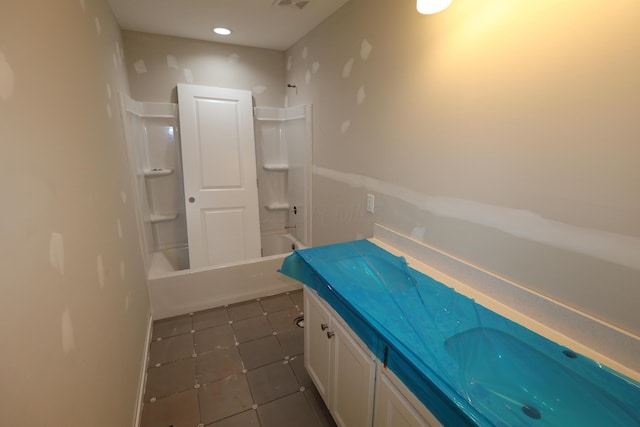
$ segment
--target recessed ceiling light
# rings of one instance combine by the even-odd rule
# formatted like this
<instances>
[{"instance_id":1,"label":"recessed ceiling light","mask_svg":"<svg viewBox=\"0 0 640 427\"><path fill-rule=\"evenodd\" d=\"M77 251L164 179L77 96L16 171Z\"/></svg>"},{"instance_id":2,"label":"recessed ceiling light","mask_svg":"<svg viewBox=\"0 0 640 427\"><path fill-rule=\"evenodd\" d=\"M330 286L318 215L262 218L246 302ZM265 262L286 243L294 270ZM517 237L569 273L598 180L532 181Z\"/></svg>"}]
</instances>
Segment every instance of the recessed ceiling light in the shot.
<instances>
[{"instance_id":1,"label":"recessed ceiling light","mask_svg":"<svg viewBox=\"0 0 640 427\"><path fill-rule=\"evenodd\" d=\"M213 31L214 33L220 35L229 35L231 34L231 30L228 29L223 27L217 27L213 29Z\"/></svg>"},{"instance_id":2,"label":"recessed ceiling light","mask_svg":"<svg viewBox=\"0 0 640 427\"><path fill-rule=\"evenodd\" d=\"M452 2L452 0L417 0L417 11L422 14L434 14L442 11L448 7Z\"/></svg>"}]
</instances>

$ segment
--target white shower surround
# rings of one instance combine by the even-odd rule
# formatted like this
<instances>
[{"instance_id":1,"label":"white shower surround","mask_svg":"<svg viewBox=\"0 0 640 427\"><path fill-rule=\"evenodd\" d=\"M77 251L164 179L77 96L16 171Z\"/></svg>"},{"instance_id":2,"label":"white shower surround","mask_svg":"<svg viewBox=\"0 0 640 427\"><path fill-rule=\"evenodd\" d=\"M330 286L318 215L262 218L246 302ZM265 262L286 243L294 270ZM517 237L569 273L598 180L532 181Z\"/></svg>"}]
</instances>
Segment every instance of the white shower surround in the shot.
<instances>
[{"instance_id":1,"label":"white shower surround","mask_svg":"<svg viewBox=\"0 0 640 427\"><path fill-rule=\"evenodd\" d=\"M178 220L184 215L184 206L170 207L171 202L184 199L181 184L181 167L178 139L167 141L160 147L148 147L150 134L165 131L167 137L173 136L170 128L177 128L178 113L176 104L137 102L122 94L123 118L128 128L128 147L131 171L135 181L136 210L138 214L141 244L145 250L144 257L153 319L160 319L251 299L299 289L302 285L277 273L284 258L293 250L310 245L311 133L311 105L286 108L255 108L256 122L271 123L273 139L258 138L256 142L264 155L258 170L269 170L267 165L278 164L277 168L271 169L282 183L282 187L275 194L281 199L275 204L292 206L284 209L278 222L269 229L261 231L263 257L244 261L193 269L188 269L188 249L186 245L186 225ZM165 191L157 191L153 185L157 179L165 179L175 177L173 185ZM160 216L170 218L172 212L177 213L177 220L152 222ZM175 161L166 160L174 149ZM292 151L292 141L301 141ZM160 212L153 212L158 206L162 207Z\"/></svg>"}]
</instances>

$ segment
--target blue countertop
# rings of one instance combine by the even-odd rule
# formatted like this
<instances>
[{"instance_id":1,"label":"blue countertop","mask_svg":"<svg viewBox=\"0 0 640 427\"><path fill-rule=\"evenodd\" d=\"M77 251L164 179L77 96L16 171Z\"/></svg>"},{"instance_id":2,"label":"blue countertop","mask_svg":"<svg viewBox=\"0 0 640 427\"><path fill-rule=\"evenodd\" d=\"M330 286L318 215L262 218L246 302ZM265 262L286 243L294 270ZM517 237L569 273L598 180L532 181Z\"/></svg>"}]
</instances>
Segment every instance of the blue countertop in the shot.
<instances>
[{"instance_id":1,"label":"blue countertop","mask_svg":"<svg viewBox=\"0 0 640 427\"><path fill-rule=\"evenodd\" d=\"M551 341L489 310L430 277L410 268L402 257L397 257L366 240L350 242L296 251L283 262L281 272L310 286L335 309L374 354L388 366L444 425L501 426L640 426L640 384L614 371Z\"/></svg>"}]
</instances>

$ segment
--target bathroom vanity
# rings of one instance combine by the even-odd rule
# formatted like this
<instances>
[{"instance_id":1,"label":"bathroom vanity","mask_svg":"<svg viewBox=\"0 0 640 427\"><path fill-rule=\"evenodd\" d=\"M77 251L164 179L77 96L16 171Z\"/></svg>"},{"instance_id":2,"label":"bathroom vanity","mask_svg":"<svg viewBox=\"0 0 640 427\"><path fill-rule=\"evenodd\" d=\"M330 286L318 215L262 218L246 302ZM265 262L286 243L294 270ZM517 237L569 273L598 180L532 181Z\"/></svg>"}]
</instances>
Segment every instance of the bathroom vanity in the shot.
<instances>
[{"instance_id":1,"label":"bathroom vanity","mask_svg":"<svg viewBox=\"0 0 640 427\"><path fill-rule=\"evenodd\" d=\"M560 345L488 309L430 277L409 267L404 259L393 255L369 241L363 240L297 251L285 260L281 272L305 283L305 366L338 425L342 427L377 426L535 426L539 425L640 426L640 384L566 347Z\"/></svg>"},{"instance_id":2,"label":"bathroom vanity","mask_svg":"<svg viewBox=\"0 0 640 427\"><path fill-rule=\"evenodd\" d=\"M339 426L412 427L436 427L442 425L390 370L386 368L347 325L341 317L309 287L305 286L304 294L305 322L304 352L305 356L305 366L316 387Z\"/></svg>"}]
</instances>

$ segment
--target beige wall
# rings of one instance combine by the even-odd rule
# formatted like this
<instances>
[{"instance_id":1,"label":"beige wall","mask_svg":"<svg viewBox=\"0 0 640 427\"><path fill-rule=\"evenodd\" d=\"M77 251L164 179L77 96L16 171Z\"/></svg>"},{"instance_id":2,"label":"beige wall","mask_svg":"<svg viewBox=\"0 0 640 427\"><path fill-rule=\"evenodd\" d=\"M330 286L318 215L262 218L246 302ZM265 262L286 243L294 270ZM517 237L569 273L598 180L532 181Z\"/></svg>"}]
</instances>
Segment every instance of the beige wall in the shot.
<instances>
[{"instance_id":1,"label":"beige wall","mask_svg":"<svg viewBox=\"0 0 640 427\"><path fill-rule=\"evenodd\" d=\"M130 426L133 422L149 313L149 303L136 228L118 101L118 91L129 92L121 51L120 31L104 0L30 1L4 0L0 20L0 192L2 207L0 226L0 379L0 412L4 426Z\"/></svg>"},{"instance_id":2,"label":"beige wall","mask_svg":"<svg viewBox=\"0 0 640 427\"><path fill-rule=\"evenodd\" d=\"M123 31L123 38L132 97L137 101L177 102L176 84L181 83L189 83L212 86L251 90L257 106L279 107L283 106L285 72L283 68L284 53L280 51L240 46L128 31Z\"/></svg>"},{"instance_id":3,"label":"beige wall","mask_svg":"<svg viewBox=\"0 0 640 427\"><path fill-rule=\"evenodd\" d=\"M640 336L640 320L636 306L640 296L640 152L639 100L640 51L639 2L629 0L614 2L457 0L443 13L431 16L418 15L413 1L353 0L287 51L287 81L299 87L287 91L288 105L310 102L314 104L314 245L370 236L375 220ZM376 213L365 214L366 192L376 195Z\"/></svg>"}]
</instances>

